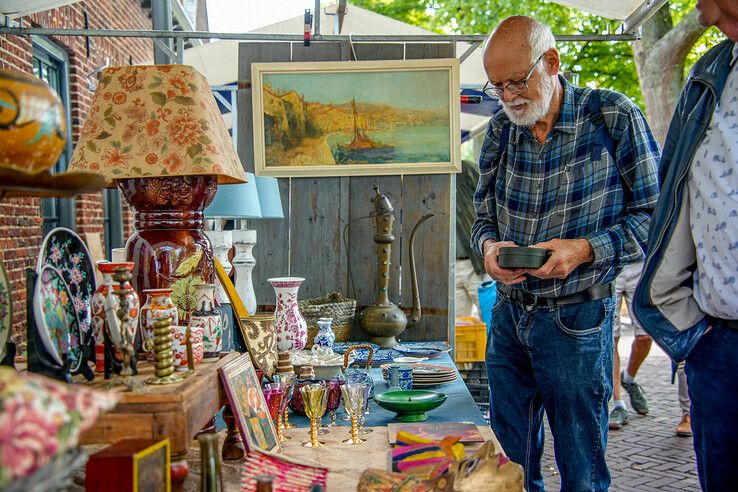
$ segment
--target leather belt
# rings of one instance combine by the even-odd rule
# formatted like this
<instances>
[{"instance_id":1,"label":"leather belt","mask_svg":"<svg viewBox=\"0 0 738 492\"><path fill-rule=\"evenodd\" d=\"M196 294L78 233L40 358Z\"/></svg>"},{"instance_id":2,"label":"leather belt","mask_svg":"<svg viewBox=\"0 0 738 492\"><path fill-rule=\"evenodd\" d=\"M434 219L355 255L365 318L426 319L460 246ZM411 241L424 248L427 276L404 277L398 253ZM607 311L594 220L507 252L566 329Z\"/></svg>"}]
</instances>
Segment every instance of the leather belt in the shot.
<instances>
[{"instance_id":1,"label":"leather belt","mask_svg":"<svg viewBox=\"0 0 738 492\"><path fill-rule=\"evenodd\" d=\"M504 285L498 283L498 290L509 298L525 306L545 306L549 305L558 306L581 303L605 298L613 295L613 285L612 283L603 285L594 285L580 292L566 296L555 298L549 298L534 295L519 289Z\"/></svg>"},{"instance_id":2,"label":"leather belt","mask_svg":"<svg viewBox=\"0 0 738 492\"><path fill-rule=\"evenodd\" d=\"M726 319L716 318L708 315L708 320L712 326L718 326L729 329L738 331L738 320Z\"/></svg>"}]
</instances>

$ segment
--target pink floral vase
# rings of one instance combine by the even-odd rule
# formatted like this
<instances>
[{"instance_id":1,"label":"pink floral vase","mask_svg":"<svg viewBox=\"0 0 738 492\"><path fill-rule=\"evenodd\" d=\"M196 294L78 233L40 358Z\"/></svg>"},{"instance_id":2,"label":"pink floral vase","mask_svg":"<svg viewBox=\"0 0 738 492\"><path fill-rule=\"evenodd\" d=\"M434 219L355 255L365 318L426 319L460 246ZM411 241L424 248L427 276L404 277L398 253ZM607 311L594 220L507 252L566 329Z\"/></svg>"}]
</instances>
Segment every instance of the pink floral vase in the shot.
<instances>
[{"instance_id":1,"label":"pink floral vase","mask_svg":"<svg viewBox=\"0 0 738 492\"><path fill-rule=\"evenodd\" d=\"M213 360L218 359L222 348L223 325L221 316L219 311L215 306L215 290L216 286L213 284L195 284L197 303L190 317L189 326L192 328L200 328L203 332L203 340L204 358Z\"/></svg>"},{"instance_id":2,"label":"pink floral vase","mask_svg":"<svg viewBox=\"0 0 738 492\"><path fill-rule=\"evenodd\" d=\"M91 305L93 332L96 347L96 371L102 372L104 368L103 363L103 356L104 332L107 325L107 330L114 346L118 347L121 342L120 324L116 314L119 304L119 298L111 293L121 288L113 279L116 267L125 266L131 269L135 265L131 262L115 263L104 260L97 262L97 266L103 276L103 281L97 288L91 300ZM128 299L130 308L129 315L133 322L132 326L138 326L139 310L139 299L137 293L132 289ZM106 314L106 301L108 305L108 309Z\"/></svg>"},{"instance_id":3,"label":"pink floral vase","mask_svg":"<svg viewBox=\"0 0 738 492\"><path fill-rule=\"evenodd\" d=\"M298 308L297 293L301 284L306 279L298 277L268 278L268 282L275 288L276 299L275 320L275 330L277 347L279 351L291 351L304 349L307 342L307 325Z\"/></svg>"}]
</instances>

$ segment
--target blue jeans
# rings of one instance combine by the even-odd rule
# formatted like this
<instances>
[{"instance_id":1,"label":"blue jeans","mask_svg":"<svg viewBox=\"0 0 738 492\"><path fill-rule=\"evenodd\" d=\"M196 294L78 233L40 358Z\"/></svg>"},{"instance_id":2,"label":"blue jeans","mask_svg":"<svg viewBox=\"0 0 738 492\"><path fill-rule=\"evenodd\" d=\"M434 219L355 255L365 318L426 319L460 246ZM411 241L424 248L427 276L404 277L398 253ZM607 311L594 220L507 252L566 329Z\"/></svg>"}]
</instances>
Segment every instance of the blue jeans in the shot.
<instances>
[{"instance_id":1,"label":"blue jeans","mask_svg":"<svg viewBox=\"0 0 738 492\"><path fill-rule=\"evenodd\" d=\"M691 418L693 433L693 440L701 489L708 492L734 490L738 479L738 428L735 423L738 412L738 330L723 327L718 320L712 324L713 329L699 340L687 358L685 368L691 402Z\"/></svg>"},{"instance_id":2,"label":"blue jeans","mask_svg":"<svg viewBox=\"0 0 738 492\"><path fill-rule=\"evenodd\" d=\"M529 492L544 491L544 484L541 468L544 438L543 415L545 409L553 436L556 461L561 475L561 489L567 491L606 491L610 484L610 476L605 460L608 423L608 404L612 391L613 340L612 329L614 297L565 306L524 306L498 291L498 302L493 309L491 337L487 345L486 362L490 388L490 409L491 425L506 454L525 469L525 487Z\"/></svg>"}]
</instances>

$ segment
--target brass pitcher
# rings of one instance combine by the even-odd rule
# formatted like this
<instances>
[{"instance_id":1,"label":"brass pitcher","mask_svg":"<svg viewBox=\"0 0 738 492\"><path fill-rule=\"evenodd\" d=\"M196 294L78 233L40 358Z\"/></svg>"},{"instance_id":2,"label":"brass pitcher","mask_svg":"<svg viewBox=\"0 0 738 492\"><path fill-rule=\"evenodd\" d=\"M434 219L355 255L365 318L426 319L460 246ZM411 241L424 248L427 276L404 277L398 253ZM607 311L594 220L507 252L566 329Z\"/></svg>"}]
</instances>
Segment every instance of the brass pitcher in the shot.
<instances>
[{"instance_id":1,"label":"brass pitcher","mask_svg":"<svg viewBox=\"0 0 738 492\"><path fill-rule=\"evenodd\" d=\"M374 188L376 195L373 199L376 225L376 232L374 239L376 246L378 263L377 284L377 299L375 303L365 308L358 316L361 329L370 336L371 341L378 344L383 348L389 348L398 344L395 337L402 333L406 328L414 326L421 318L421 310L414 256L414 243L415 235L419 226L435 214L427 214L421 217L411 232L409 244L410 271L411 275L413 304L409 319L402 310L388 299L389 272L391 252L391 246L395 239L393 232L393 226L395 218L393 214L393 207L386 195L380 193L379 188L375 183Z\"/></svg>"}]
</instances>

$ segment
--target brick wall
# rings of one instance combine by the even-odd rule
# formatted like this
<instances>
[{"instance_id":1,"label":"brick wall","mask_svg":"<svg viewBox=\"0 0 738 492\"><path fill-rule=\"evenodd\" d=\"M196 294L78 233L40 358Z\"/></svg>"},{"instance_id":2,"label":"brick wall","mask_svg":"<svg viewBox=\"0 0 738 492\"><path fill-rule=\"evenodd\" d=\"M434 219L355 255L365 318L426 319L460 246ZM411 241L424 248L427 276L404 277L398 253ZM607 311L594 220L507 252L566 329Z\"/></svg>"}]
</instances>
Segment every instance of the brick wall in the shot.
<instances>
[{"instance_id":1,"label":"brick wall","mask_svg":"<svg viewBox=\"0 0 738 492\"><path fill-rule=\"evenodd\" d=\"M13 329L15 341L24 346L26 317L25 272L26 267L34 267L42 239L40 200L35 198L4 199L0 204L0 258L4 261L13 292ZM112 66L142 63L153 59L152 41L146 39L106 38L90 37L88 43L85 37L56 36L49 38L68 53L70 66L70 103L73 140L77 139L92 99L86 75L102 64L107 55ZM85 28L85 13L90 29L151 29L152 25L148 10L141 8L139 0L87 0L81 2L25 17L22 21L24 27L69 28ZM32 74L32 43L29 37L0 36L0 68L20 70ZM103 218L102 193L81 195L75 199L77 233L103 233ZM128 234L132 223L129 212L123 216Z\"/></svg>"}]
</instances>

